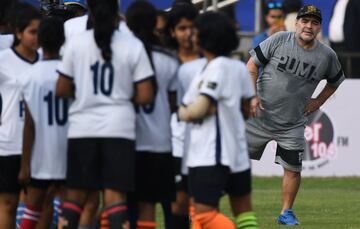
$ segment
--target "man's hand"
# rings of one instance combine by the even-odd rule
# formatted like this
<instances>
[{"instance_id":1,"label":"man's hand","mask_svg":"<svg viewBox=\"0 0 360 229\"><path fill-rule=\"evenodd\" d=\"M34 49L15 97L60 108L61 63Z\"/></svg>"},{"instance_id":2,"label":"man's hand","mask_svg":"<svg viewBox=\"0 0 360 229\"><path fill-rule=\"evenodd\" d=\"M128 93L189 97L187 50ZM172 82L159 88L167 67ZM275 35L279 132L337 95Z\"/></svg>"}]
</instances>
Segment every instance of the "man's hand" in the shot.
<instances>
[{"instance_id":1,"label":"man's hand","mask_svg":"<svg viewBox=\"0 0 360 229\"><path fill-rule=\"evenodd\" d=\"M308 116L317 110L318 110L321 105L321 104L318 99L312 99L305 105L304 114L306 116Z\"/></svg>"},{"instance_id":2,"label":"man's hand","mask_svg":"<svg viewBox=\"0 0 360 229\"><path fill-rule=\"evenodd\" d=\"M256 117L257 115L257 109L259 106L259 109L264 110L263 106L262 106L260 98L257 96L255 96L251 99L250 104L250 117Z\"/></svg>"}]
</instances>

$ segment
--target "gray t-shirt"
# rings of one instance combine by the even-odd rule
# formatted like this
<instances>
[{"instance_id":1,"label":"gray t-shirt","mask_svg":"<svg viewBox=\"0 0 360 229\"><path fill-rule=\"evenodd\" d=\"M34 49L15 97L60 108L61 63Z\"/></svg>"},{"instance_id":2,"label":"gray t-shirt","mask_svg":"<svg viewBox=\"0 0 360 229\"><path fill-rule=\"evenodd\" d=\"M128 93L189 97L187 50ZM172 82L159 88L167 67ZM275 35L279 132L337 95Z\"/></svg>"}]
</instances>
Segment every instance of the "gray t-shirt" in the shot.
<instances>
[{"instance_id":1,"label":"gray t-shirt","mask_svg":"<svg viewBox=\"0 0 360 229\"><path fill-rule=\"evenodd\" d=\"M339 86L345 78L336 54L332 49L317 41L316 45L313 49L307 50L303 49L297 42L294 32L278 32L261 43L255 48L249 51L256 65L263 67L263 70L258 78L257 84L257 88L264 110L259 110L258 116L269 130L287 130L306 124L306 119L303 114L305 106L310 99L319 82L323 79L335 87Z\"/></svg>"}]
</instances>

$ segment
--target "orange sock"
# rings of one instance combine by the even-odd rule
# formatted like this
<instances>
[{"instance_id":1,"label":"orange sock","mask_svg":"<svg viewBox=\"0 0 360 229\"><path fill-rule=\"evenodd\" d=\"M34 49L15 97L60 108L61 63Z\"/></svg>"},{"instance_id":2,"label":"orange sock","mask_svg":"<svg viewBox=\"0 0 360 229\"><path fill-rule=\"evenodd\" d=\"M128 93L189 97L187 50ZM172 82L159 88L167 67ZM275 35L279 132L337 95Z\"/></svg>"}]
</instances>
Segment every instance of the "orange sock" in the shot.
<instances>
[{"instance_id":1,"label":"orange sock","mask_svg":"<svg viewBox=\"0 0 360 229\"><path fill-rule=\"evenodd\" d=\"M209 212L198 214L195 215L195 220L198 221L202 229L220 229L218 228L225 229L236 229L236 228L233 222L228 218L224 215L215 210Z\"/></svg>"},{"instance_id":2,"label":"orange sock","mask_svg":"<svg viewBox=\"0 0 360 229\"><path fill-rule=\"evenodd\" d=\"M100 229L108 229L110 228L110 224L108 219L108 215L104 212L103 211L100 217Z\"/></svg>"},{"instance_id":3,"label":"orange sock","mask_svg":"<svg viewBox=\"0 0 360 229\"><path fill-rule=\"evenodd\" d=\"M156 222L150 221L142 221L138 220L137 223L137 229L155 229L156 227Z\"/></svg>"},{"instance_id":4,"label":"orange sock","mask_svg":"<svg viewBox=\"0 0 360 229\"><path fill-rule=\"evenodd\" d=\"M191 219L191 223L192 227L190 228L195 229L201 229L201 225L199 221L196 219L195 215L196 215L195 211L195 207L194 206L190 206L189 210L189 214Z\"/></svg>"}]
</instances>

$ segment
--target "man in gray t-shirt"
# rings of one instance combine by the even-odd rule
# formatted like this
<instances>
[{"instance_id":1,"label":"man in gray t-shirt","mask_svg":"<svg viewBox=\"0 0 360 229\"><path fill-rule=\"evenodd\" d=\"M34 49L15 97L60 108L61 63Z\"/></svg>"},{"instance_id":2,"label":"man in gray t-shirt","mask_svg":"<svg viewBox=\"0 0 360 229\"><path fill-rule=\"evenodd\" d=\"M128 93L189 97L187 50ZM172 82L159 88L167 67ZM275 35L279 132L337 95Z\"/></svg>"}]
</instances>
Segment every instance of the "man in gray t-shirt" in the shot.
<instances>
[{"instance_id":1,"label":"man in gray t-shirt","mask_svg":"<svg viewBox=\"0 0 360 229\"><path fill-rule=\"evenodd\" d=\"M252 115L257 117L247 121L247 133L250 155L252 159L260 160L265 146L269 141L274 140L278 143L275 162L283 166L284 170L283 185L283 206L277 221L281 224L294 225L299 224L292 210L293 204L300 185L302 164L302 157L304 149L304 126L306 122L306 117L319 108L335 91L345 78L339 62L335 53L332 49L316 40L316 36L321 30L322 15L319 9L312 5L303 7L298 13L296 24L296 32L278 32L250 51L251 57L247 65L258 93L258 99L253 100L252 107ZM327 84L317 98L313 99L311 97L321 79L327 79ZM258 76L259 66L263 69Z\"/></svg>"}]
</instances>

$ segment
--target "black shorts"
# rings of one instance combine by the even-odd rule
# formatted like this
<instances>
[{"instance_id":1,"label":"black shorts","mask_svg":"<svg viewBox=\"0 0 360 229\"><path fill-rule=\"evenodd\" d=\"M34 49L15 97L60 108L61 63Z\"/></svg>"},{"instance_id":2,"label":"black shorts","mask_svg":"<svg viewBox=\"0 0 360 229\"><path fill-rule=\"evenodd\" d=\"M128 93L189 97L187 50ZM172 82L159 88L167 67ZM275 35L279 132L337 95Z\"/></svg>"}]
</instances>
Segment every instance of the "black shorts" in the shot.
<instances>
[{"instance_id":1,"label":"black shorts","mask_svg":"<svg viewBox=\"0 0 360 229\"><path fill-rule=\"evenodd\" d=\"M235 196L243 196L249 194L251 191L251 173L250 169L242 172L235 173L231 173L229 167L220 165L214 166L209 166L190 168L189 173L189 195L194 198L194 202L216 207L218 207L219 200L224 193L225 192L230 195Z\"/></svg>"},{"instance_id":2,"label":"black shorts","mask_svg":"<svg viewBox=\"0 0 360 229\"><path fill-rule=\"evenodd\" d=\"M181 157L173 157L174 170L175 174L175 179L176 191L182 191L187 192L188 190L188 176L181 173L181 169L182 165L183 162Z\"/></svg>"},{"instance_id":3,"label":"black shorts","mask_svg":"<svg viewBox=\"0 0 360 229\"><path fill-rule=\"evenodd\" d=\"M297 150L289 150L285 149L278 144L277 146L275 163L280 164L285 168L291 171L296 172L301 172L302 168L302 163L304 150L301 149Z\"/></svg>"},{"instance_id":4,"label":"black shorts","mask_svg":"<svg viewBox=\"0 0 360 229\"><path fill-rule=\"evenodd\" d=\"M45 190L49 188L49 187L53 185L58 187L65 184L65 180L46 179L39 179L31 178L30 181L29 186L40 189L44 189Z\"/></svg>"},{"instance_id":5,"label":"black shorts","mask_svg":"<svg viewBox=\"0 0 360 229\"><path fill-rule=\"evenodd\" d=\"M131 140L119 138L74 138L68 140L67 176L66 184L68 188L86 190L91 191L105 189L111 189L123 192L133 191L135 184L135 143Z\"/></svg>"},{"instance_id":6,"label":"black shorts","mask_svg":"<svg viewBox=\"0 0 360 229\"><path fill-rule=\"evenodd\" d=\"M176 191L182 191L187 193L188 191L188 175L178 174L180 175L176 175L175 177Z\"/></svg>"},{"instance_id":7,"label":"black shorts","mask_svg":"<svg viewBox=\"0 0 360 229\"><path fill-rule=\"evenodd\" d=\"M0 192L4 193L16 193L20 192L21 188L21 187L18 181L18 177L20 169L21 161L21 155L12 155L10 156L0 156Z\"/></svg>"},{"instance_id":8,"label":"black shorts","mask_svg":"<svg viewBox=\"0 0 360 229\"><path fill-rule=\"evenodd\" d=\"M175 201L175 183L174 170L172 162L173 158L171 152L165 153L158 153L142 151L136 153L136 185L135 198L140 201L150 202L153 203L165 201Z\"/></svg>"}]
</instances>

